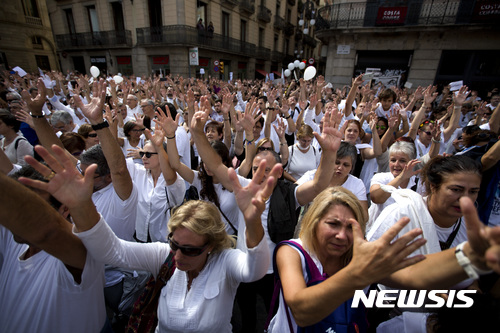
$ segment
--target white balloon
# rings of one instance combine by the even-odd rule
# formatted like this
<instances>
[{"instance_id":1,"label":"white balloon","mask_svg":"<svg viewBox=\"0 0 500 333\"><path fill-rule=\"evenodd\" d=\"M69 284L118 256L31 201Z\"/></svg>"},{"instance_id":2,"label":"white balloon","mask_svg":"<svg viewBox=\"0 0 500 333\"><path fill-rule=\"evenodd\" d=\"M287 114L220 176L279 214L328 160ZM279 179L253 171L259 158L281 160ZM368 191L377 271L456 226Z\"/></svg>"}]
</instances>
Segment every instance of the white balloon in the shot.
<instances>
[{"instance_id":1,"label":"white balloon","mask_svg":"<svg viewBox=\"0 0 500 333\"><path fill-rule=\"evenodd\" d=\"M120 75L116 75L113 77L113 81L114 80L116 84L120 84L123 80L123 77L119 76Z\"/></svg>"},{"instance_id":2,"label":"white balloon","mask_svg":"<svg viewBox=\"0 0 500 333\"><path fill-rule=\"evenodd\" d=\"M297 68L299 67L300 63L300 61L299 60L295 60L294 63L294 67Z\"/></svg>"},{"instance_id":3,"label":"white balloon","mask_svg":"<svg viewBox=\"0 0 500 333\"><path fill-rule=\"evenodd\" d=\"M304 62L300 62L299 67L300 70L303 70L305 67L306 66Z\"/></svg>"},{"instance_id":4,"label":"white balloon","mask_svg":"<svg viewBox=\"0 0 500 333\"><path fill-rule=\"evenodd\" d=\"M310 66L305 70L304 75L304 80L307 81L313 78L316 74L316 68L312 66Z\"/></svg>"},{"instance_id":5,"label":"white balloon","mask_svg":"<svg viewBox=\"0 0 500 333\"><path fill-rule=\"evenodd\" d=\"M100 72L99 68L95 67L97 66L93 66L90 68L90 72L93 77L96 78L99 76Z\"/></svg>"},{"instance_id":6,"label":"white balloon","mask_svg":"<svg viewBox=\"0 0 500 333\"><path fill-rule=\"evenodd\" d=\"M287 68L284 72L284 74L287 78L288 77L291 75L291 71L288 69Z\"/></svg>"},{"instance_id":7,"label":"white balloon","mask_svg":"<svg viewBox=\"0 0 500 333\"><path fill-rule=\"evenodd\" d=\"M289 63L288 65L288 69L291 71L293 71L295 67L294 64L295 63Z\"/></svg>"}]
</instances>

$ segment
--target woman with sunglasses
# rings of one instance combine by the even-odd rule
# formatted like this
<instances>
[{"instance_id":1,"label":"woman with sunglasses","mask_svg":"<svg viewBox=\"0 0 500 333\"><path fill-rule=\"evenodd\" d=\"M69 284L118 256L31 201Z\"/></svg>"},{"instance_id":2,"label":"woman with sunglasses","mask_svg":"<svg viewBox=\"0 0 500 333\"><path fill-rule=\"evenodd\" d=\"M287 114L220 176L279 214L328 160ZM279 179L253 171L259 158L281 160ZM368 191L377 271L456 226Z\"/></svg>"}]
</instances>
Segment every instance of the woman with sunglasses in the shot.
<instances>
[{"instance_id":1,"label":"woman with sunglasses","mask_svg":"<svg viewBox=\"0 0 500 333\"><path fill-rule=\"evenodd\" d=\"M178 208L169 221L169 244L159 242L146 244L123 241L117 238L97 211L91 200L93 178L96 165L90 165L83 177L73 165L62 149L54 147L55 157L51 156L45 149L41 148L39 152L49 166L57 171L48 183L26 180L32 186L49 191L68 206L75 223L75 232L85 245L88 252L98 261L131 269L147 270L156 276L169 253L173 253L176 265L175 271L161 291L157 310L158 318L157 332L231 332L232 328L230 323L235 294L239 283L255 281L265 275L269 265L270 255L261 220L261 215L265 207L265 199L271 195L273 182L280 171L281 165L276 164L264 182L266 162L261 162L253 180L244 188L240 185L234 169L228 171L238 205L243 215L246 227L246 251L232 249L235 240L226 233L224 224L217 209L213 204L203 201L190 201ZM30 158L35 168L44 174L51 174L50 169Z\"/></svg>"},{"instance_id":2,"label":"woman with sunglasses","mask_svg":"<svg viewBox=\"0 0 500 333\"><path fill-rule=\"evenodd\" d=\"M85 123L80 126L78 130L78 134L82 135L82 136L85 140L85 150L86 150L93 146L97 144L99 144L99 139L97 135L97 132L93 130L90 124Z\"/></svg>"},{"instance_id":3,"label":"woman with sunglasses","mask_svg":"<svg viewBox=\"0 0 500 333\"><path fill-rule=\"evenodd\" d=\"M140 242L149 242L154 241L166 242L167 238L167 226L170 216L170 211L172 207L179 205L183 202L185 191L185 182L170 166L164 142L164 134L161 129L157 129L153 136L148 129L145 133L149 140L145 142L144 147L140 150L139 155L142 159L143 165L135 163L129 163L128 168L132 178L138 190L137 215L135 226L135 239Z\"/></svg>"},{"instance_id":4,"label":"woman with sunglasses","mask_svg":"<svg viewBox=\"0 0 500 333\"><path fill-rule=\"evenodd\" d=\"M143 124L139 124L138 122L129 121L124 124L123 130L125 137L118 137L117 140L126 158L132 157L135 163L142 163L141 156L140 158L139 153L144 146L145 138L143 134L146 128Z\"/></svg>"}]
</instances>

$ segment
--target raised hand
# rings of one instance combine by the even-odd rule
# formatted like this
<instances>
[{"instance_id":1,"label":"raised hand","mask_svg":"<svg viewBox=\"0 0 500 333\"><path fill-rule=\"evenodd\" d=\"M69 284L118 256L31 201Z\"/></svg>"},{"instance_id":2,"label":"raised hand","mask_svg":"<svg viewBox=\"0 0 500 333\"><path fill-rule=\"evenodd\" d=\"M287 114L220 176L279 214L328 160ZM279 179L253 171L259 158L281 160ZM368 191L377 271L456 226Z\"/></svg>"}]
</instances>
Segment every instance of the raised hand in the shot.
<instances>
[{"instance_id":1,"label":"raised hand","mask_svg":"<svg viewBox=\"0 0 500 333\"><path fill-rule=\"evenodd\" d=\"M145 135L148 140L152 143L154 147L157 152L162 149L163 149L163 146L165 135L164 131L160 128L156 128L153 135L152 133L151 135L151 131L147 129L145 131Z\"/></svg>"},{"instance_id":2,"label":"raised hand","mask_svg":"<svg viewBox=\"0 0 500 333\"><path fill-rule=\"evenodd\" d=\"M100 79L99 82L93 82L93 94L91 100L89 104L84 104L80 96L73 96L76 104L80 109L83 113L87 119L89 119L90 123L95 125L103 122L103 113L104 105L106 94L106 82L102 79Z\"/></svg>"},{"instance_id":3,"label":"raised hand","mask_svg":"<svg viewBox=\"0 0 500 333\"><path fill-rule=\"evenodd\" d=\"M168 107L166 107L166 114L164 114L162 109L158 107L157 110L156 115L156 119L153 121L163 129L165 135L170 138L174 136L178 126L180 115L179 113L177 114L175 119L172 118Z\"/></svg>"},{"instance_id":4,"label":"raised hand","mask_svg":"<svg viewBox=\"0 0 500 333\"><path fill-rule=\"evenodd\" d=\"M422 233L421 229L414 229L395 240L394 239L405 226L409 223L410 219L406 217L402 218L388 230L376 241L369 242L364 239L364 234L358 222L353 219L349 220L353 230L353 256L348 268L354 270L354 276L366 277L362 285L369 285L374 282L378 281L400 269L407 267L425 259L425 255L418 255L408 258L409 255L426 243L426 239L418 238Z\"/></svg>"},{"instance_id":5,"label":"raised hand","mask_svg":"<svg viewBox=\"0 0 500 333\"><path fill-rule=\"evenodd\" d=\"M22 90L21 94L29 109L32 113L37 113L35 114L41 115L42 113L43 106L45 102L47 93L46 88L42 79L42 78L37 79L37 84L38 92L37 96L33 99L27 90Z\"/></svg>"},{"instance_id":6,"label":"raised hand","mask_svg":"<svg viewBox=\"0 0 500 333\"><path fill-rule=\"evenodd\" d=\"M278 125L277 127L274 123L273 126L275 131L279 138L284 138L285 132L287 125L287 123L283 118L279 117L277 119Z\"/></svg>"},{"instance_id":7,"label":"raised hand","mask_svg":"<svg viewBox=\"0 0 500 333\"><path fill-rule=\"evenodd\" d=\"M342 136L341 132L337 129L339 123L337 122L338 118L338 110L335 112L327 111L324 116L323 129L321 135L315 132L313 132L314 135L321 147L323 151L328 151L336 153L340 146L342 140Z\"/></svg>"},{"instance_id":8,"label":"raised hand","mask_svg":"<svg viewBox=\"0 0 500 333\"><path fill-rule=\"evenodd\" d=\"M437 87L435 86L430 85L425 89L424 94L424 104L426 105L430 105L436 98L438 94L436 91Z\"/></svg>"},{"instance_id":9,"label":"raised hand","mask_svg":"<svg viewBox=\"0 0 500 333\"><path fill-rule=\"evenodd\" d=\"M194 115L192 120L190 126L191 131L195 132L200 133L200 134L204 132L204 128L206 123L208 119L209 118L207 113L203 111L197 111Z\"/></svg>"},{"instance_id":10,"label":"raised hand","mask_svg":"<svg viewBox=\"0 0 500 333\"><path fill-rule=\"evenodd\" d=\"M460 88L457 94L452 94L453 98L453 102L455 106L462 106L465 101L467 97L470 93L470 91L468 91L468 87L464 85L465 86L460 87Z\"/></svg>"},{"instance_id":11,"label":"raised hand","mask_svg":"<svg viewBox=\"0 0 500 333\"><path fill-rule=\"evenodd\" d=\"M51 194L59 201L64 204L70 209L77 208L84 202L90 200L93 192L94 175L97 165L93 164L87 167L84 176L77 170L73 162L67 155L64 149L56 145L52 145L53 156L43 146L36 146L35 150L43 159L48 166L42 164L29 155L25 157L26 162L33 167L49 181L47 182L20 177L19 181L24 184L33 188L45 191Z\"/></svg>"}]
</instances>

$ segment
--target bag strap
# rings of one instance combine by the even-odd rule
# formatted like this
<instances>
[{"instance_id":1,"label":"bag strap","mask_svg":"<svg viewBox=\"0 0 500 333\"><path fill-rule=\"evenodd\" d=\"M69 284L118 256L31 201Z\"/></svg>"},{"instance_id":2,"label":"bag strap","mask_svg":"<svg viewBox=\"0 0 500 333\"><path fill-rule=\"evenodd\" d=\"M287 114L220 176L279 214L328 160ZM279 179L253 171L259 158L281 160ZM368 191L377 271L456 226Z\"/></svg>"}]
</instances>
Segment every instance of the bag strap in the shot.
<instances>
[{"instance_id":1,"label":"bag strap","mask_svg":"<svg viewBox=\"0 0 500 333\"><path fill-rule=\"evenodd\" d=\"M443 250L449 249L452 243L456 237L460 228L462 220L462 218L460 218L458 224L457 222L453 231L448 237L446 241L446 242L439 241L441 249L441 250L445 251Z\"/></svg>"},{"instance_id":2,"label":"bag strap","mask_svg":"<svg viewBox=\"0 0 500 333\"><path fill-rule=\"evenodd\" d=\"M158 274L156 278L155 289L154 287L155 293L157 289L160 290L164 287L174 272L176 267L175 262L174 254L171 250L165 261L162 265Z\"/></svg>"},{"instance_id":3,"label":"bag strap","mask_svg":"<svg viewBox=\"0 0 500 333\"><path fill-rule=\"evenodd\" d=\"M220 207L220 206L217 202L217 205L216 205L218 209L228 223L231 227L233 230L236 236L238 232L238 231L227 217L224 213Z\"/></svg>"},{"instance_id":4,"label":"bag strap","mask_svg":"<svg viewBox=\"0 0 500 333\"><path fill-rule=\"evenodd\" d=\"M18 149L19 141L22 140L26 140L27 142L27 139L21 136L17 137L15 141L14 148L16 150Z\"/></svg>"}]
</instances>

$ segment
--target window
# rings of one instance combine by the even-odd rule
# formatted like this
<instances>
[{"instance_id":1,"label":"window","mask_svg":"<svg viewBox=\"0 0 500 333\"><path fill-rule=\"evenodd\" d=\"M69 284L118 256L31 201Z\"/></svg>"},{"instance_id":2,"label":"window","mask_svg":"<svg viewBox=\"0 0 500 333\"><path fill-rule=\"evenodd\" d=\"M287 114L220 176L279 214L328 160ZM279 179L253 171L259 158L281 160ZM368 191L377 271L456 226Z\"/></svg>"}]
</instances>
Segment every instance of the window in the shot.
<instances>
[{"instance_id":1,"label":"window","mask_svg":"<svg viewBox=\"0 0 500 333\"><path fill-rule=\"evenodd\" d=\"M198 2L197 7L197 18L195 24L197 24L200 18L201 20L202 18L202 22L205 29L207 25L207 4L200 1L196 1Z\"/></svg>"},{"instance_id":2,"label":"window","mask_svg":"<svg viewBox=\"0 0 500 333\"><path fill-rule=\"evenodd\" d=\"M264 45L265 39L264 41L265 35L265 30L263 28L259 28L259 33L258 37L259 37L258 41L258 45L259 47L263 47Z\"/></svg>"},{"instance_id":3,"label":"window","mask_svg":"<svg viewBox=\"0 0 500 333\"><path fill-rule=\"evenodd\" d=\"M240 39L242 42L246 42L247 38L246 39L247 33L247 22L245 20L241 20L240 25Z\"/></svg>"},{"instance_id":4,"label":"window","mask_svg":"<svg viewBox=\"0 0 500 333\"><path fill-rule=\"evenodd\" d=\"M114 24L115 30L120 31L124 31L125 29L124 19L123 14L123 10L122 3L118 1L111 3L113 15Z\"/></svg>"},{"instance_id":5,"label":"window","mask_svg":"<svg viewBox=\"0 0 500 333\"><path fill-rule=\"evenodd\" d=\"M91 32L98 32L100 31L98 19L96 9L94 5L92 5L87 7L89 22Z\"/></svg>"},{"instance_id":6,"label":"window","mask_svg":"<svg viewBox=\"0 0 500 333\"><path fill-rule=\"evenodd\" d=\"M148 3L149 11L150 27L161 27L163 26L162 19L161 0L149 0Z\"/></svg>"},{"instance_id":7,"label":"window","mask_svg":"<svg viewBox=\"0 0 500 333\"><path fill-rule=\"evenodd\" d=\"M40 69L49 71L51 70L48 56L39 55L35 55L37 65Z\"/></svg>"},{"instance_id":8,"label":"window","mask_svg":"<svg viewBox=\"0 0 500 333\"><path fill-rule=\"evenodd\" d=\"M72 35L76 34L76 32L73 14L71 8L67 8L69 9L65 9L64 11L66 15L66 19L69 33Z\"/></svg>"},{"instance_id":9,"label":"window","mask_svg":"<svg viewBox=\"0 0 500 333\"><path fill-rule=\"evenodd\" d=\"M229 13L223 12L222 13L222 35L225 37L229 37L230 21Z\"/></svg>"},{"instance_id":10,"label":"window","mask_svg":"<svg viewBox=\"0 0 500 333\"><path fill-rule=\"evenodd\" d=\"M32 44L34 49L43 49L43 45L41 37L37 36L32 36Z\"/></svg>"},{"instance_id":11,"label":"window","mask_svg":"<svg viewBox=\"0 0 500 333\"><path fill-rule=\"evenodd\" d=\"M274 37L274 43L273 47L275 51L279 51L279 49L278 42L279 38L277 34L275 34Z\"/></svg>"},{"instance_id":12,"label":"window","mask_svg":"<svg viewBox=\"0 0 500 333\"><path fill-rule=\"evenodd\" d=\"M22 0L23 7L25 16L37 17L41 17L39 15L39 13L36 0Z\"/></svg>"}]
</instances>

